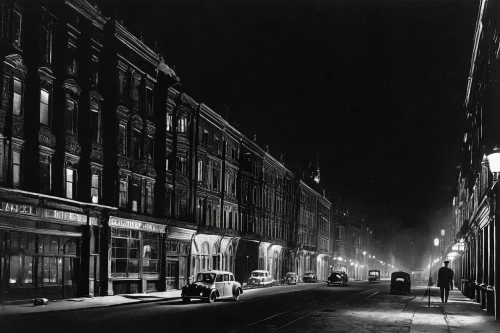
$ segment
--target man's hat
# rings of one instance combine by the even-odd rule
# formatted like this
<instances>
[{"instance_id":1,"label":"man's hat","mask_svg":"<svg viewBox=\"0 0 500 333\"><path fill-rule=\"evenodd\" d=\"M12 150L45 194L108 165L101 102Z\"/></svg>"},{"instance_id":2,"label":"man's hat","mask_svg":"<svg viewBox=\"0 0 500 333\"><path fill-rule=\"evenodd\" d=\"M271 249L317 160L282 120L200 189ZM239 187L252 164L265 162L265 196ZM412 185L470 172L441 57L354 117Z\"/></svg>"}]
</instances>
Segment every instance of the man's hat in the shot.
<instances>
[{"instance_id":1,"label":"man's hat","mask_svg":"<svg viewBox=\"0 0 500 333\"><path fill-rule=\"evenodd\" d=\"M447 259L446 261L442 262L446 264L446 263L450 263L449 262Z\"/></svg>"}]
</instances>

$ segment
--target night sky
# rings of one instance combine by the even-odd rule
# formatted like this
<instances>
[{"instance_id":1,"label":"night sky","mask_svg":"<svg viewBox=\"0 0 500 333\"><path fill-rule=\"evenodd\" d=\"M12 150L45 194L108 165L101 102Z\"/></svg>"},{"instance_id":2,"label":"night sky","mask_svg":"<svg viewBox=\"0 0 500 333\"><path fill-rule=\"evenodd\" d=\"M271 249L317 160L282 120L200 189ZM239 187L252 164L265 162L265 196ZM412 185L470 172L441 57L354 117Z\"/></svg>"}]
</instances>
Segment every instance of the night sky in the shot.
<instances>
[{"instance_id":1,"label":"night sky","mask_svg":"<svg viewBox=\"0 0 500 333\"><path fill-rule=\"evenodd\" d=\"M250 138L255 134L261 147L269 143L271 152L277 159L283 153L286 166L302 165L319 157L322 181L331 200L336 201L339 196L359 203L372 213L370 219L374 226L381 225L384 210L396 211L405 227L431 226L449 223L453 191L463 131L464 109L463 105L472 50L478 0L402 1L310 1L200 1L164 1L118 2L120 15L126 27L138 36L143 32L146 43L152 47L156 38L160 43L166 63L175 69L181 80L183 90L197 101L208 105Z\"/></svg>"}]
</instances>

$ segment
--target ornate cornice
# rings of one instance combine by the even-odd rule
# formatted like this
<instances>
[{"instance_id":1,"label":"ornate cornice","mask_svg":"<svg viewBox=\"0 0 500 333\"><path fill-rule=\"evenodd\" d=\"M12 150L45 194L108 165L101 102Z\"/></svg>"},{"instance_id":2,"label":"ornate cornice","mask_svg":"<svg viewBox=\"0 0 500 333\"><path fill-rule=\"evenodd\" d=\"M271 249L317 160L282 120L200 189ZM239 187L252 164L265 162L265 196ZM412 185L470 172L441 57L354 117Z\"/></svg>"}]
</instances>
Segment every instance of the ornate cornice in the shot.
<instances>
[{"instance_id":1,"label":"ornate cornice","mask_svg":"<svg viewBox=\"0 0 500 333\"><path fill-rule=\"evenodd\" d=\"M121 168L130 170L131 163L131 159L127 157L120 155L118 155L117 158L117 165Z\"/></svg>"},{"instance_id":2,"label":"ornate cornice","mask_svg":"<svg viewBox=\"0 0 500 333\"><path fill-rule=\"evenodd\" d=\"M41 127L39 131L38 137L39 141L40 144L50 148L55 148L56 144L56 137L52 134L51 130L45 127Z\"/></svg>"},{"instance_id":3,"label":"ornate cornice","mask_svg":"<svg viewBox=\"0 0 500 333\"><path fill-rule=\"evenodd\" d=\"M72 94L76 96L77 97L79 96L82 90L81 89L78 85L74 79L68 79L63 82L62 86L66 93Z\"/></svg>"},{"instance_id":4,"label":"ornate cornice","mask_svg":"<svg viewBox=\"0 0 500 333\"><path fill-rule=\"evenodd\" d=\"M92 162L103 163L103 150L102 146L98 143L96 142L92 142L92 149L90 155L90 159Z\"/></svg>"},{"instance_id":5,"label":"ornate cornice","mask_svg":"<svg viewBox=\"0 0 500 333\"><path fill-rule=\"evenodd\" d=\"M28 68L24 65L23 58L18 54L12 54L5 57L4 63L12 67L14 69L12 70L17 70L17 71L24 76L28 73Z\"/></svg>"},{"instance_id":6,"label":"ornate cornice","mask_svg":"<svg viewBox=\"0 0 500 333\"><path fill-rule=\"evenodd\" d=\"M71 135L73 134L66 133L65 138L66 138L65 151L73 155L80 155L81 151L81 148L76 137L77 136Z\"/></svg>"},{"instance_id":7,"label":"ornate cornice","mask_svg":"<svg viewBox=\"0 0 500 333\"><path fill-rule=\"evenodd\" d=\"M140 56L151 64L156 68L159 64L160 60L157 54L142 42L133 35L120 24L115 21L115 35L117 39L121 41L129 48L134 51Z\"/></svg>"},{"instance_id":8,"label":"ornate cornice","mask_svg":"<svg viewBox=\"0 0 500 333\"><path fill-rule=\"evenodd\" d=\"M41 67L38 69L38 73L39 75L41 80L47 81L50 83L51 83L56 79L54 75L53 74L52 69L48 67Z\"/></svg>"},{"instance_id":9,"label":"ornate cornice","mask_svg":"<svg viewBox=\"0 0 500 333\"><path fill-rule=\"evenodd\" d=\"M103 29L103 26L106 24L107 20L100 12L86 1L80 0L71 0L64 2L71 7L83 16L89 20L96 26L100 29Z\"/></svg>"}]
</instances>

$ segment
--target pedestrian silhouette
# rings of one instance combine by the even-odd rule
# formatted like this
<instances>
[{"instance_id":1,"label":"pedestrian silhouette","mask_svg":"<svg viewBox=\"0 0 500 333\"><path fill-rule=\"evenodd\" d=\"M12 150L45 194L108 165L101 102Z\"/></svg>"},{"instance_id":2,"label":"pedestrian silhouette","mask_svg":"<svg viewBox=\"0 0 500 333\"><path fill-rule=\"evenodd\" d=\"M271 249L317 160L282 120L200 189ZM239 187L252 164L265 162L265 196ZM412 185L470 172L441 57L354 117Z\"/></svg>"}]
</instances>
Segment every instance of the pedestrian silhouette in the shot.
<instances>
[{"instance_id":1,"label":"pedestrian silhouette","mask_svg":"<svg viewBox=\"0 0 500 333\"><path fill-rule=\"evenodd\" d=\"M445 266L440 268L438 272L438 277L437 286L440 287L440 292L441 300L443 303L447 303L449 295L450 287L453 289L453 280L454 274L452 269L448 268L449 261L444 261Z\"/></svg>"}]
</instances>

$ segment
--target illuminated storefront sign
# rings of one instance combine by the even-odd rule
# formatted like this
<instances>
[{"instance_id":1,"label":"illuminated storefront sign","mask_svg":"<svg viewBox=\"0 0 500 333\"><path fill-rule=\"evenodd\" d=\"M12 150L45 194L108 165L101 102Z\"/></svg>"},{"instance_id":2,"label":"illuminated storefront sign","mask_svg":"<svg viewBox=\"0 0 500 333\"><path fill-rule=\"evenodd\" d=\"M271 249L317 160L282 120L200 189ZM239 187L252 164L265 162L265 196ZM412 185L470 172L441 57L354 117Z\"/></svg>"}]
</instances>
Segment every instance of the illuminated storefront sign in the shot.
<instances>
[{"instance_id":1,"label":"illuminated storefront sign","mask_svg":"<svg viewBox=\"0 0 500 333\"><path fill-rule=\"evenodd\" d=\"M87 217L86 215L70 212L56 210L50 209L44 209L45 215L45 217L55 219L69 221L80 223L87 223Z\"/></svg>"},{"instance_id":2,"label":"illuminated storefront sign","mask_svg":"<svg viewBox=\"0 0 500 333\"><path fill-rule=\"evenodd\" d=\"M109 227L117 227L122 228L139 230L143 231L156 232L165 233L165 225L161 225L152 223L132 220L128 220L115 217L110 217L109 222Z\"/></svg>"},{"instance_id":3,"label":"illuminated storefront sign","mask_svg":"<svg viewBox=\"0 0 500 333\"><path fill-rule=\"evenodd\" d=\"M35 213L35 209L34 207L30 205L18 204L6 202L1 202L1 211L12 213L15 213L27 215L36 215Z\"/></svg>"}]
</instances>

